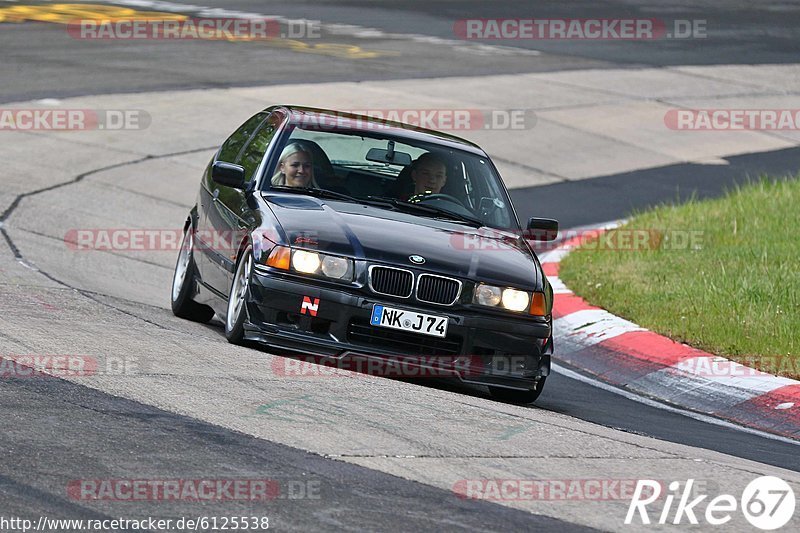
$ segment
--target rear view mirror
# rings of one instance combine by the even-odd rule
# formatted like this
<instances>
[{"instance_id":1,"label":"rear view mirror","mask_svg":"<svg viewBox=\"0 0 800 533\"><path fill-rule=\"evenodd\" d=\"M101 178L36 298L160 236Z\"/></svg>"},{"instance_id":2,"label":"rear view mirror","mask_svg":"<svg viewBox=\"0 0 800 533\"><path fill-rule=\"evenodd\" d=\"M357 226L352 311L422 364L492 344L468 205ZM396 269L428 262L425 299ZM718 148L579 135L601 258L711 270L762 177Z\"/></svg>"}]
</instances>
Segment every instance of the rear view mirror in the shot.
<instances>
[{"instance_id":1,"label":"rear view mirror","mask_svg":"<svg viewBox=\"0 0 800 533\"><path fill-rule=\"evenodd\" d=\"M526 235L527 240L543 241L552 241L556 239L558 234L558 221L552 219L531 217L528 221Z\"/></svg>"},{"instance_id":2,"label":"rear view mirror","mask_svg":"<svg viewBox=\"0 0 800 533\"><path fill-rule=\"evenodd\" d=\"M212 180L218 184L239 189L245 189L245 172L243 167L235 164L218 161L213 164L212 171Z\"/></svg>"},{"instance_id":3,"label":"rear view mirror","mask_svg":"<svg viewBox=\"0 0 800 533\"><path fill-rule=\"evenodd\" d=\"M371 161L396 165L400 165L405 167L411 165L412 161L412 158L410 154L403 152L397 152L393 150L389 150L377 148L371 148L368 152L366 158L367 160Z\"/></svg>"}]
</instances>

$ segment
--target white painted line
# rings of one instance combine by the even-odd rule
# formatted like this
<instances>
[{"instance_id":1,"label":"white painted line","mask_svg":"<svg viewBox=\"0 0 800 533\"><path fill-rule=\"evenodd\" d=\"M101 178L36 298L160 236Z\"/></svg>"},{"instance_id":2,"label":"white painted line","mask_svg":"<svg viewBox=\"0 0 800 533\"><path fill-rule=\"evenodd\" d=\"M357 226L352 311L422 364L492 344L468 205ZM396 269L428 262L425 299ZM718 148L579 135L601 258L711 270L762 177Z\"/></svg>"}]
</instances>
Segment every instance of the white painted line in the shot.
<instances>
[{"instance_id":1,"label":"white painted line","mask_svg":"<svg viewBox=\"0 0 800 533\"><path fill-rule=\"evenodd\" d=\"M538 255L541 263L559 263L571 250L571 248L558 248L558 249L549 251Z\"/></svg>"},{"instance_id":2,"label":"white painted line","mask_svg":"<svg viewBox=\"0 0 800 533\"><path fill-rule=\"evenodd\" d=\"M564 284L558 277L554 276L546 276L551 285L553 289L554 294L572 294L572 291L567 288Z\"/></svg>"},{"instance_id":3,"label":"white painted line","mask_svg":"<svg viewBox=\"0 0 800 533\"><path fill-rule=\"evenodd\" d=\"M759 391L727 386L719 383L694 376L679 375L670 367L665 367L659 370L649 373L632 382L625 384L632 389L643 391L650 396L674 404L685 406L690 406L695 410L708 413L717 411L721 411L752 400L764 394Z\"/></svg>"},{"instance_id":4,"label":"white painted line","mask_svg":"<svg viewBox=\"0 0 800 533\"><path fill-rule=\"evenodd\" d=\"M772 434L762 431L742 426L710 416L666 405L656 401L588 377L563 367L552 361L551 368L558 373L566 377L595 387L647 406L682 415L695 420L735 430L784 443L800 446L800 441Z\"/></svg>"},{"instance_id":5,"label":"white painted line","mask_svg":"<svg viewBox=\"0 0 800 533\"><path fill-rule=\"evenodd\" d=\"M629 321L623 319L601 309L589 309L575 312L555 320L553 326L559 334L568 337L573 341L585 346L591 346L629 332L647 330Z\"/></svg>"}]
</instances>

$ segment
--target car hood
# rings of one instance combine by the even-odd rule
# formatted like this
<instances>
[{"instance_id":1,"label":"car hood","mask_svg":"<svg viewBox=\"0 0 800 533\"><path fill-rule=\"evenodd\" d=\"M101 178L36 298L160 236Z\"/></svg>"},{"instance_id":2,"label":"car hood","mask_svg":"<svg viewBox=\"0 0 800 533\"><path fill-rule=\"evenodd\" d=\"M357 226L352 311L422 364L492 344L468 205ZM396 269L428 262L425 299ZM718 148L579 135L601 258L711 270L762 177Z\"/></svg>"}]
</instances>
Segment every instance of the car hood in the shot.
<instances>
[{"instance_id":1,"label":"car hood","mask_svg":"<svg viewBox=\"0 0 800 533\"><path fill-rule=\"evenodd\" d=\"M533 290L542 290L542 275L540 266L525 241L513 233L487 228L476 228L453 222L414 215L366 205L291 195L264 197L284 232L280 239L293 247L309 249L408 268ZM425 260L424 265L415 265L409 258L412 254L422 256Z\"/></svg>"}]
</instances>

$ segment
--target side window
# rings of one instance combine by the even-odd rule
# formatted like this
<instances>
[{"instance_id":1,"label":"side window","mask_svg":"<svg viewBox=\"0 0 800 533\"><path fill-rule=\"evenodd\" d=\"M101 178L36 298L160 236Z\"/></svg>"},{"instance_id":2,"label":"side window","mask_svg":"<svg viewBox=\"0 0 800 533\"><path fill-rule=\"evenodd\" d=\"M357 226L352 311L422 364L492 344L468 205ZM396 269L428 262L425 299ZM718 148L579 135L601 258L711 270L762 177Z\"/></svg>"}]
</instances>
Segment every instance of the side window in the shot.
<instances>
[{"instance_id":1,"label":"side window","mask_svg":"<svg viewBox=\"0 0 800 533\"><path fill-rule=\"evenodd\" d=\"M273 115L270 120L266 121L253 137L251 141L245 148L241 158L237 163L244 167L245 171L245 181L253 180L254 174L262 160L266 151L276 132L279 124L277 117Z\"/></svg>"},{"instance_id":2,"label":"side window","mask_svg":"<svg viewBox=\"0 0 800 533\"><path fill-rule=\"evenodd\" d=\"M231 163L234 163L242 149L253 133L269 114L266 112L260 112L249 119L225 141L219 153L218 160Z\"/></svg>"}]
</instances>

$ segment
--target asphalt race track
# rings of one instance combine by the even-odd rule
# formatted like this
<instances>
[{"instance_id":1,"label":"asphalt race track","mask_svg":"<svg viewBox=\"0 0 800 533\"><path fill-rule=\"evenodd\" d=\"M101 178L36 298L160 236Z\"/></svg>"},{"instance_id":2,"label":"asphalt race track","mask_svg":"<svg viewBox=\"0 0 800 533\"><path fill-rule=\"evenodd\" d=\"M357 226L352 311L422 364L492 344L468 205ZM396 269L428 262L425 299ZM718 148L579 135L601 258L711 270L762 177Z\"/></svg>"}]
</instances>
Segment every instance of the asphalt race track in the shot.
<instances>
[{"instance_id":1,"label":"asphalt race track","mask_svg":"<svg viewBox=\"0 0 800 533\"><path fill-rule=\"evenodd\" d=\"M201 172L218 145L248 116L274 103L325 105L334 108L430 108L534 109L537 121L519 132L456 131L484 146L504 173L520 217L556 217L567 228L621 219L636 209L695 196L712 197L759 174L790 175L800 170L800 135L796 132L708 134L704 141L666 136L662 120L664 106L795 108L800 89L800 3L695 2L666 7L656 1L548 3L445 1L154 2L133 0L90 4L191 15L214 8L323 22L318 38L259 42L81 40L68 36L63 21L48 20L47 2L0 2L0 108L143 110L147 123L134 131L0 131L0 361L19 355L80 357L92 362L93 372L61 378L0 373L0 532L23 530L3 519L171 519L171 528L140 527L147 531L212 529L174 526L179 519L267 516L272 530L513 531L650 530L639 522L623 524L631 495L464 498L460 491L476 480L538 480L586 487L589 480L625 486L633 480L696 481L702 493L740 495L750 480L766 475L781 477L800 495L799 443L709 420L602 386L576 368L559 367L535 406L523 407L492 401L486 390L434 380L404 380L365 376L286 375L287 359L262 349L227 344L220 321L200 325L173 317L168 300L176 250L76 251L66 236L79 228L179 228L195 200ZM709 30L705 39L638 41L464 41L453 34L457 19L495 17L704 19ZM265 489L269 498L108 497L97 487L126 481L243 483L249 491ZM739 531L755 530L739 513L725 528ZM630 131L648 117L656 117L657 126ZM81 530L44 524L39 531ZM662 530L687 530L683 524L657 526ZM784 530L798 530L796 515Z\"/></svg>"}]
</instances>

